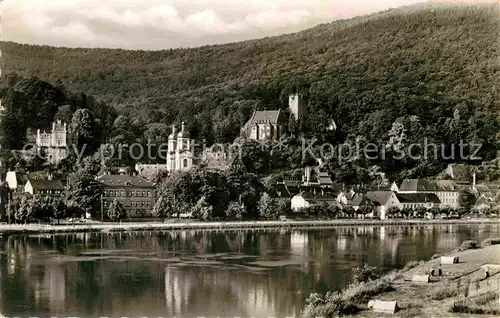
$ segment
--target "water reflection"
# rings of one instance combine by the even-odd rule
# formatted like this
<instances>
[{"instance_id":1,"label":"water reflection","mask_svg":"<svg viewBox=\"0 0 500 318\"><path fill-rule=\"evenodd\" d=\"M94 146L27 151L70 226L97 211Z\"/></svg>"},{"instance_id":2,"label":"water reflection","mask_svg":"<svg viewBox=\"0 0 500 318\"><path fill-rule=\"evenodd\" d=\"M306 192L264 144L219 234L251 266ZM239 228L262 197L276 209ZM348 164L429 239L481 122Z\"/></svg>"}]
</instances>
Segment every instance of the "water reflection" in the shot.
<instances>
[{"instance_id":1,"label":"water reflection","mask_svg":"<svg viewBox=\"0 0 500 318\"><path fill-rule=\"evenodd\" d=\"M67 235L12 236L0 238L0 313L9 316L58 316L174 316L179 317L214 316L267 317L299 316L306 297L313 291L323 292L344 287L350 282L351 268L367 263L388 269L403 266L408 260L429 259L433 254L453 249L465 239L481 239L500 235L499 225L426 225L401 227L388 226L342 227L331 229L291 231L280 230L211 232L205 231L181 231L104 234L100 233L86 233Z\"/></svg>"}]
</instances>

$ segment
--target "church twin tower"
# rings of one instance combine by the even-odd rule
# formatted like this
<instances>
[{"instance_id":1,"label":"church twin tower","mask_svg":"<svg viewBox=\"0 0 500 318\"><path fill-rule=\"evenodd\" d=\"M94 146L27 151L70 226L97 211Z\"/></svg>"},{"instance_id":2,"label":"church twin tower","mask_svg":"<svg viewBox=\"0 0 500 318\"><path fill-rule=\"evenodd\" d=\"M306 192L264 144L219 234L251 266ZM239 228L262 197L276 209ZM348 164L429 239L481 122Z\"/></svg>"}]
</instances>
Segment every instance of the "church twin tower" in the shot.
<instances>
[{"instance_id":1,"label":"church twin tower","mask_svg":"<svg viewBox=\"0 0 500 318\"><path fill-rule=\"evenodd\" d=\"M188 132L185 128L184 121L181 125L181 130L177 133L175 124L173 127L172 132L169 136L168 141L167 168L168 172L181 171L186 171L192 168L193 164L193 156L191 146L191 140Z\"/></svg>"}]
</instances>

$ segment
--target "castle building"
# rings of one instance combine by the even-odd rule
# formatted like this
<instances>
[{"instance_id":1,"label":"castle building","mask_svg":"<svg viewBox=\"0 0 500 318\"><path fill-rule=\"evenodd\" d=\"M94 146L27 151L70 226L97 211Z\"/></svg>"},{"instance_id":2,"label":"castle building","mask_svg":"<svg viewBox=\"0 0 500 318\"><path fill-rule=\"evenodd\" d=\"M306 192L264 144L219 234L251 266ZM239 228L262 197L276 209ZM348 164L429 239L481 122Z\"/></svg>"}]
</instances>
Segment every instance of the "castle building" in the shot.
<instances>
[{"instance_id":1,"label":"castle building","mask_svg":"<svg viewBox=\"0 0 500 318\"><path fill-rule=\"evenodd\" d=\"M75 136L71 133L66 124L59 120L53 123L52 127L52 131L48 133L39 131L40 129L37 130L36 141L37 151L44 151L48 161L49 162L54 165L56 165L68 156L70 151L69 147L75 142Z\"/></svg>"},{"instance_id":2,"label":"castle building","mask_svg":"<svg viewBox=\"0 0 500 318\"><path fill-rule=\"evenodd\" d=\"M193 165L193 160L192 141L190 138L189 133L185 128L184 122L182 122L181 127L181 131L176 134L176 128L174 124L172 131L168 139L167 167L167 171L171 172L178 171L186 171L191 169Z\"/></svg>"},{"instance_id":3,"label":"castle building","mask_svg":"<svg viewBox=\"0 0 500 318\"><path fill-rule=\"evenodd\" d=\"M297 94L289 95L289 111L280 109L276 110L267 110L255 111L249 121L244 125L243 132L249 139L258 140L277 140L287 133L289 120L291 116L297 121L303 117L306 111L307 105L307 100L304 96Z\"/></svg>"}]
</instances>

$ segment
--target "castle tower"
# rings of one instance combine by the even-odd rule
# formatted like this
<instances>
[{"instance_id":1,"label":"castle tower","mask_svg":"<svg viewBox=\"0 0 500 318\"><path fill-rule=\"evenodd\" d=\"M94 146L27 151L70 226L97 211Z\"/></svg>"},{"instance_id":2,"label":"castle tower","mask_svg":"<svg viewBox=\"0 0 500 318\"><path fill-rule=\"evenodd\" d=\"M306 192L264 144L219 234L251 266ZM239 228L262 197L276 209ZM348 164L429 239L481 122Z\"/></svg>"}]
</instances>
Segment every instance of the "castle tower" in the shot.
<instances>
[{"instance_id":1,"label":"castle tower","mask_svg":"<svg viewBox=\"0 0 500 318\"><path fill-rule=\"evenodd\" d=\"M176 163L177 170L181 171L185 171L191 169L193 162L193 158L191 150L191 140L188 132L185 128L184 122L182 122L181 127L181 131L177 135L177 148L176 159L177 165Z\"/></svg>"},{"instance_id":2,"label":"castle tower","mask_svg":"<svg viewBox=\"0 0 500 318\"><path fill-rule=\"evenodd\" d=\"M289 109L291 113L294 117L296 121L297 121L302 118L305 114L307 110L307 106L308 102L306 98L303 95L297 93L289 95Z\"/></svg>"},{"instance_id":3,"label":"castle tower","mask_svg":"<svg viewBox=\"0 0 500 318\"><path fill-rule=\"evenodd\" d=\"M172 133L169 135L168 140L167 164L167 171L175 171L176 169L176 161L177 145L177 141L176 128L174 124L172 127Z\"/></svg>"}]
</instances>

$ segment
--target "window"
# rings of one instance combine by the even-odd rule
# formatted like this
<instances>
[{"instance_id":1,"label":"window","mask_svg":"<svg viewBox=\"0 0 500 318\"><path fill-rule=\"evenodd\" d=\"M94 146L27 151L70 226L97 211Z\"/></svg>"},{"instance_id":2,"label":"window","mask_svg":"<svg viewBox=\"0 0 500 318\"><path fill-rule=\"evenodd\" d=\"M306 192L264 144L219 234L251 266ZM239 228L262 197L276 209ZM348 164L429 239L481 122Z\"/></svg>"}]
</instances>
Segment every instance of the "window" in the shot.
<instances>
[{"instance_id":1,"label":"window","mask_svg":"<svg viewBox=\"0 0 500 318\"><path fill-rule=\"evenodd\" d=\"M151 195L151 191L147 191L147 196L150 197Z\"/></svg>"},{"instance_id":2,"label":"window","mask_svg":"<svg viewBox=\"0 0 500 318\"><path fill-rule=\"evenodd\" d=\"M135 202L133 201L131 201L131 206L134 207L135 207Z\"/></svg>"},{"instance_id":3,"label":"window","mask_svg":"<svg viewBox=\"0 0 500 318\"><path fill-rule=\"evenodd\" d=\"M185 159L183 161L183 167L186 168L188 167L188 161L189 160Z\"/></svg>"},{"instance_id":4,"label":"window","mask_svg":"<svg viewBox=\"0 0 500 318\"><path fill-rule=\"evenodd\" d=\"M125 196L125 191L123 190L121 190L120 194L121 196Z\"/></svg>"}]
</instances>

